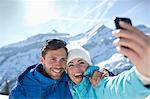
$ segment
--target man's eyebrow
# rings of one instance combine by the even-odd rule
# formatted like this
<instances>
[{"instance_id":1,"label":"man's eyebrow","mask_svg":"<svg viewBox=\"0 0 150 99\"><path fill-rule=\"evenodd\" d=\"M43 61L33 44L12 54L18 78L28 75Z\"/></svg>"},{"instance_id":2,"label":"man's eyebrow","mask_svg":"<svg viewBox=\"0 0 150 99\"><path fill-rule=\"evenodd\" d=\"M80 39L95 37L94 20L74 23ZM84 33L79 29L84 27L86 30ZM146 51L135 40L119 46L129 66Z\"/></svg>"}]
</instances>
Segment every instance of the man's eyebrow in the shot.
<instances>
[{"instance_id":1,"label":"man's eyebrow","mask_svg":"<svg viewBox=\"0 0 150 99\"><path fill-rule=\"evenodd\" d=\"M49 56L46 58L57 58L54 56Z\"/></svg>"}]
</instances>

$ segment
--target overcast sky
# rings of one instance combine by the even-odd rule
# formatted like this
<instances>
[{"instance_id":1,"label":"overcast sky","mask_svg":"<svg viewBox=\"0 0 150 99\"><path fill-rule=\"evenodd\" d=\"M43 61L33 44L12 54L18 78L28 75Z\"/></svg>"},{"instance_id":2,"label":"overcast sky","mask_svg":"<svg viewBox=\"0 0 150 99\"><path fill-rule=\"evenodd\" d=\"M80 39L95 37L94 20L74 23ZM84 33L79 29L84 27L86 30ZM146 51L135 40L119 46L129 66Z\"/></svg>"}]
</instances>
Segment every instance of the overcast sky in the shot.
<instances>
[{"instance_id":1,"label":"overcast sky","mask_svg":"<svg viewBox=\"0 0 150 99\"><path fill-rule=\"evenodd\" d=\"M150 27L150 0L0 0L0 47L9 44L24 40L31 36L41 33L46 33L50 32L54 29L58 31L58 32L62 32L74 34L83 33L89 29L93 26L97 24L104 24L109 27L114 29L114 25L112 19L115 16L127 17L131 18L134 25L143 24L149 27Z\"/></svg>"}]
</instances>

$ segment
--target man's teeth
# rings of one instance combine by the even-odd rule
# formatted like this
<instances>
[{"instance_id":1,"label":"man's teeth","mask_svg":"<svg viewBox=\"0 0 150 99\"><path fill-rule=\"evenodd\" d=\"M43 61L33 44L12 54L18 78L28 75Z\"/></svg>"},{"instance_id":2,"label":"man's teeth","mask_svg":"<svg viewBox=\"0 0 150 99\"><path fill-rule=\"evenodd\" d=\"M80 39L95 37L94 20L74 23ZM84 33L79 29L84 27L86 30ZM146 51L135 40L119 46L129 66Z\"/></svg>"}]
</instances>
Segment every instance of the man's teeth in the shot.
<instances>
[{"instance_id":1,"label":"man's teeth","mask_svg":"<svg viewBox=\"0 0 150 99\"><path fill-rule=\"evenodd\" d=\"M76 73L75 76L82 76L82 73Z\"/></svg>"},{"instance_id":2,"label":"man's teeth","mask_svg":"<svg viewBox=\"0 0 150 99\"><path fill-rule=\"evenodd\" d=\"M57 73L58 73L62 70L57 69L52 70Z\"/></svg>"}]
</instances>

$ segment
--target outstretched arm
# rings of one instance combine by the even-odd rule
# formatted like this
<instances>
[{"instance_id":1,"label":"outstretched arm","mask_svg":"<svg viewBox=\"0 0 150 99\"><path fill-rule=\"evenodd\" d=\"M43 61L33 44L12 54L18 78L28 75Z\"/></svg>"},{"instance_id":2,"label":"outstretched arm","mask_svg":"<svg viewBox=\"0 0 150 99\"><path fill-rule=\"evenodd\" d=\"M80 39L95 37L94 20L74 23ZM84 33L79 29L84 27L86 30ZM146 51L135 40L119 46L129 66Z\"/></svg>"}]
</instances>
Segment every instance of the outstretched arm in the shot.
<instances>
[{"instance_id":1,"label":"outstretched arm","mask_svg":"<svg viewBox=\"0 0 150 99\"><path fill-rule=\"evenodd\" d=\"M107 77L103 78L95 88L96 95L99 97L104 97L105 99L109 99L110 97L113 99L123 99L121 98L128 99L142 99L150 94L150 86L146 87L142 84L149 85L150 83L150 41L150 37L145 35L145 34L136 28L126 23L122 22L120 22L120 26L124 29L119 29L113 32L114 36L118 37L117 38L114 42L114 43L117 47L117 50L121 53L128 57L135 66L137 73L136 73L134 68L133 68L130 70L122 73L114 77ZM148 83L145 83L145 81L148 81ZM99 94L102 93L104 94Z\"/></svg>"},{"instance_id":2,"label":"outstretched arm","mask_svg":"<svg viewBox=\"0 0 150 99\"><path fill-rule=\"evenodd\" d=\"M114 43L117 47L117 50L121 53L128 57L135 66L138 72L143 75L150 78L150 37L146 35L142 32L136 28L126 23L120 21L119 25L125 29L120 29L113 32L114 36L118 37L117 38L114 42ZM126 46L124 47L121 46Z\"/></svg>"}]
</instances>

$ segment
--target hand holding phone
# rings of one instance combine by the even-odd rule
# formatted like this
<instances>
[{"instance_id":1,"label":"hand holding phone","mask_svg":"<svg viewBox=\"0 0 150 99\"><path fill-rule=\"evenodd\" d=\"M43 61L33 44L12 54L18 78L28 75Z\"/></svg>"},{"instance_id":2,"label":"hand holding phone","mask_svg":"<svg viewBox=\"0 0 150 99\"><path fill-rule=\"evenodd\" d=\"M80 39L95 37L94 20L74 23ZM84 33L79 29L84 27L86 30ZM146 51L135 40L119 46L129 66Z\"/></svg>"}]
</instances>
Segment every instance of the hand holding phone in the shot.
<instances>
[{"instance_id":1,"label":"hand holding phone","mask_svg":"<svg viewBox=\"0 0 150 99\"><path fill-rule=\"evenodd\" d=\"M119 17L115 17L114 20L116 28L117 29L123 29L121 26L120 28L119 21L123 21L130 24L131 26L132 24L132 23L130 19L129 18Z\"/></svg>"}]
</instances>

